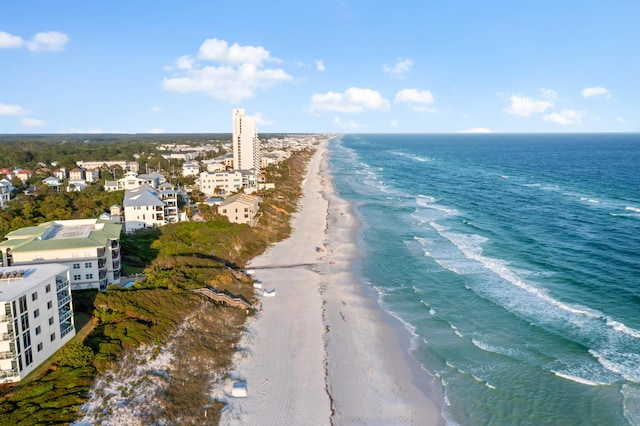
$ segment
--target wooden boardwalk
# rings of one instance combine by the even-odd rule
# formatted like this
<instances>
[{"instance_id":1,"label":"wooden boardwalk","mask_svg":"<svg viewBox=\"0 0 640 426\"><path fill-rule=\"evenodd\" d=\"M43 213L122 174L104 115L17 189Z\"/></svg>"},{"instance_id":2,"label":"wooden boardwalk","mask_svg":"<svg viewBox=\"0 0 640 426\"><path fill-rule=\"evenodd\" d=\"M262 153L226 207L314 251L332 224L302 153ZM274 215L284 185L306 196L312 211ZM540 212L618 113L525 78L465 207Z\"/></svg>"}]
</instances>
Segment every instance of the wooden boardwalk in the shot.
<instances>
[{"instance_id":1,"label":"wooden boardwalk","mask_svg":"<svg viewBox=\"0 0 640 426\"><path fill-rule=\"evenodd\" d=\"M239 297L232 297L227 294L219 292L212 288L201 288L193 290L193 291L203 295L216 302L225 304L232 307L246 308L244 309L252 308L251 304L245 300Z\"/></svg>"}]
</instances>

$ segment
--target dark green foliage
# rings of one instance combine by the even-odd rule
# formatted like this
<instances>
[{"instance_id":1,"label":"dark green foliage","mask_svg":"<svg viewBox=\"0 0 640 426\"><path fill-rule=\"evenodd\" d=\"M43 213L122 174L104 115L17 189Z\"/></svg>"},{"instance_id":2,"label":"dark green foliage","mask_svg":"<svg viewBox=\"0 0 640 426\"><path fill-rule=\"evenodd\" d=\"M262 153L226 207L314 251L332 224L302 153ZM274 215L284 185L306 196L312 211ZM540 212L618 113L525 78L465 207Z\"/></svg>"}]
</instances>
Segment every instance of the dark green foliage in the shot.
<instances>
[{"instance_id":1,"label":"dark green foliage","mask_svg":"<svg viewBox=\"0 0 640 426\"><path fill-rule=\"evenodd\" d=\"M92 349L79 342L74 340L67 343L59 350L57 354L59 366L67 366L75 368L79 367L83 367L91 365L94 355L94 353Z\"/></svg>"}]
</instances>

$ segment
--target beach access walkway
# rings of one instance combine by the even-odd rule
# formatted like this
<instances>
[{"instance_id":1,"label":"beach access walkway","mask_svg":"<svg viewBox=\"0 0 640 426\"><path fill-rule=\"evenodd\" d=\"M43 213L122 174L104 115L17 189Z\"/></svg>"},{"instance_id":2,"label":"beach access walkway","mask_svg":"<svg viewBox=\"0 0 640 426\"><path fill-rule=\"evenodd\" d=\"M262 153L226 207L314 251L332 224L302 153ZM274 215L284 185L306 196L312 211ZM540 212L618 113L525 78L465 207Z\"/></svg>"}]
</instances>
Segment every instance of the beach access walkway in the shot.
<instances>
[{"instance_id":1,"label":"beach access walkway","mask_svg":"<svg viewBox=\"0 0 640 426\"><path fill-rule=\"evenodd\" d=\"M236 307L248 309L253 307L251 304L245 300L239 297L234 297L222 292L220 292L210 287L205 288L200 288L191 291L201 294L218 303L222 303L232 307Z\"/></svg>"}]
</instances>

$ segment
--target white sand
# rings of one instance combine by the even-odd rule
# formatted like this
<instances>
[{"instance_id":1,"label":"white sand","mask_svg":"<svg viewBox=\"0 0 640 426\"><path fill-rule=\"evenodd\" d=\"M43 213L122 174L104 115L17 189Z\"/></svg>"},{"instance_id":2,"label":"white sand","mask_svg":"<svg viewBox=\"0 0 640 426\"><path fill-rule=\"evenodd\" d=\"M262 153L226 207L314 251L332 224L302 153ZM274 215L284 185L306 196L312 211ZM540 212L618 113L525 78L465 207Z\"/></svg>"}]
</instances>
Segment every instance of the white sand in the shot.
<instances>
[{"instance_id":1,"label":"white sand","mask_svg":"<svg viewBox=\"0 0 640 426\"><path fill-rule=\"evenodd\" d=\"M432 425L444 424L437 406L429 396L433 381L407 354L408 334L364 292L363 286L352 273L352 264L357 254L355 239L359 224L348 203L337 197L329 176L325 159L327 141L323 141L310 162L299 211L293 218L294 232L290 238L274 246L265 254L253 260L251 267L266 290L276 289L276 297L260 297L264 308L247 326L231 375L239 380L246 380L248 394L246 398L228 398L229 405L223 413L221 425ZM230 395L233 382L229 381L224 388Z\"/></svg>"}]
</instances>

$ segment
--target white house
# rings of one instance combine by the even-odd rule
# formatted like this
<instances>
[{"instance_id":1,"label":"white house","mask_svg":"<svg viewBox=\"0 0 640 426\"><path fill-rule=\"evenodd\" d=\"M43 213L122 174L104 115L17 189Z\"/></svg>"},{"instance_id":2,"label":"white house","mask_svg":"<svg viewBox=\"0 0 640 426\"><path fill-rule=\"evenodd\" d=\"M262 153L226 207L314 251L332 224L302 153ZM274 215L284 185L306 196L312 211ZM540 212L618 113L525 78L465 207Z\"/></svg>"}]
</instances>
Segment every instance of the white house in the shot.
<instances>
[{"instance_id":1,"label":"white house","mask_svg":"<svg viewBox=\"0 0 640 426\"><path fill-rule=\"evenodd\" d=\"M124 224L124 230L128 233L138 229L152 227L157 227L178 221L177 194L172 185L168 184L163 184L157 189L145 184L138 188L125 191L125 196L123 202Z\"/></svg>"},{"instance_id":2,"label":"white house","mask_svg":"<svg viewBox=\"0 0 640 426\"><path fill-rule=\"evenodd\" d=\"M194 176L198 176L200 172L200 168L198 163L197 162L193 162L191 163L184 163L182 167L182 175L183 177Z\"/></svg>"},{"instance_id":3,"label":"white house","mask_svg":"<svg viewBox=\"0 0 640 426\"><path fill-rule=\"evenodd\" d=\"M154 172L147 174L138 174L135 172L127 172L124 177L116 181L105 181L105 191L125 190L130 190L138 188L146 184L154 188L158 188L158 186L166 181L165 177L161 174Z\"/></svg>"},{"instance_id":4,"label":"white house","mask_svg":"<svg viewBox=\"0 0 640 426\"><path fill-rule=\"evenodd\" d=\"M1 260L0 267L17 266L24 268L45 264L59 263L68 266L71 272L71 286L73 290L86 289L106 290L107 285L119 283L121 261L119 240L122 226L111 222L97 219L78 219L47 222L34 226L26 227L10 232L5 236L6 240L0 243Z\"/></svg>"},{"instance_id":5,"label":"white house","mask_svg":"<svg viewBox=\"0 0 640 426\"><path fill-rule=\"evenodd\" d=\"M75 332L71 297L69 269L66 265L53 264L22 267L0 267L0 306L4 306L0 311L0 384L20 381L45 361L67 342L75 336Z\"/></svg>"},{"instance_id":6,"label":"white house","mask_svg":"<svg viewBox=\"0 0 640 426\"><path fill-rule=\"evenodd\" d=\"M13 186L11 181L6 178L0 180L0 206L3 210L6 206L6 205L11 198L11 194L15 189Z\"/></svg>"},{"instance_id":7,"label":"white house","mask_svg":"<svg viewBox=\"0 0 640 426\"><path fill-rule=\"evenodd\" d=\"M49 176L51 177L44 178L42 182L57 191L59 191L60 186L62 186L63 182L58 178L54 176Z\"/></svg>"}]
</instances>

